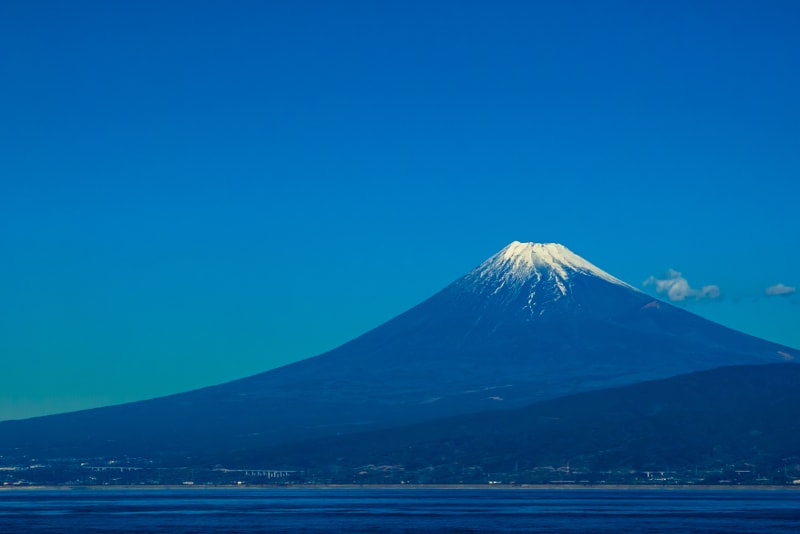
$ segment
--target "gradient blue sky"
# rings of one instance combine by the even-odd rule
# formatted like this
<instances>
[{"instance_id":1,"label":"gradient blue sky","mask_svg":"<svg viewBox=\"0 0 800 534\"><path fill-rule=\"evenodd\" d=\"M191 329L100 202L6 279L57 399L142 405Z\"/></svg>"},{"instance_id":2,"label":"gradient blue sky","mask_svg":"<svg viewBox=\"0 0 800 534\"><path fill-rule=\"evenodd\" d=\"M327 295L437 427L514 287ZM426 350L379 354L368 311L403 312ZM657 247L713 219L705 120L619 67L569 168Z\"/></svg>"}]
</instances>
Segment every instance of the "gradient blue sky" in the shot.
<instances>
[{"instance_id":1,"label":"gradient blue sky","mask_svg":"<svg viewBox=\"0 0 800 534\"><path fill-rule=\"evenodd\" d=\"M422 301L513 240L559 242L634 286L677 268L693 287L719 285L720 298L683 301L684 308L749 333L800 348L799 294L767 298L764 289L775 284L800 286L800 4L792 1L646 2L75 2L4 0L0 13L0 420L159 396L254 374L334 347Z\"/></svg>"}]
</instances>

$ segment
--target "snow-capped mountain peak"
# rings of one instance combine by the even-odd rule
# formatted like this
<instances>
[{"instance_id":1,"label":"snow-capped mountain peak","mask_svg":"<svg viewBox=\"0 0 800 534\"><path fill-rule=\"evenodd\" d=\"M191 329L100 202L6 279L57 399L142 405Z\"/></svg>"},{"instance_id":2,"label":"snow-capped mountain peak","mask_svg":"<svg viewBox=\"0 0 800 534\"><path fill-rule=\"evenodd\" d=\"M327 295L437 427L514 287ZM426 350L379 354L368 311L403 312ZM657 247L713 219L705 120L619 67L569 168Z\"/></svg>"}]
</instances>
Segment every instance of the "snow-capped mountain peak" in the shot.
<instances>
[{"instance_id":1,"label":"snow-capped mountain peak","mask_svg":"<svg viewBox=\"0 0 800 534\"><path fill-rule=\"evenodd\" d=\"M504 262L515 272L522 276L529 276L532 271L543 268L554 271L562 278L568 278L571 271L594 275L609 282L626 286L629 285L616 278L574 253L566 247L557 243L539 243L514 241L489 260L495 263Z\"/></svg>"},{"instance_id":2,"label":"snow-capped mountain peak","mask_svg":"<svg viewBox=\"0 0 800 534\"><path fill-rule=\"evenodd\" d=\"M566 247L557 243L538 243L514 241L472 271L468 277L481 292L488 290L495 295L504 289L516 292L524 287L546 283L554 288L556 295L566 296L571 285L570 280L577 274L594 276L608 282L631 289L636 289L611 275L574 253Z\"/></svg>"}]
</instances>

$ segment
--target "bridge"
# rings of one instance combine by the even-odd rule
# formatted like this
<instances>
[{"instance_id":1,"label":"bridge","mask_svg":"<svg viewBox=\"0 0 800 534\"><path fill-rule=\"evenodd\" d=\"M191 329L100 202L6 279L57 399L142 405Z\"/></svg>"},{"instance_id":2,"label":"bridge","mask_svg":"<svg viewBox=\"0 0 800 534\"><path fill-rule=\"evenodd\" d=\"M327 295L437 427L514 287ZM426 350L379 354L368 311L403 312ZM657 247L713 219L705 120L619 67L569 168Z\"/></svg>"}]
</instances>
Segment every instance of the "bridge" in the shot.
<instances>
[{"instance_id":1,"label":"bridge","mask_svg":"<svg viewBox=\"0 0 800 534\"><path fill-rule=\"evenodd\" d=\"M228 473L241 473L245 476L254 477L263 477L271 479L274 478L285 478L299 471L289 470L256 469L231 469L219 468L213 470Z\"/></svg>"},{"instance_id":2,"label":"bridge","mask_svg":"<svg viewBox=\"0 0 800 534\"><path fill-rule=\"evenodd\" d=\"M268 469L233 469L217 468L212 471L227 473L235 473L247 477L261 477L269 479L286 478L299 471L290 470ZM83 465L82 468L95 472L128 472L137 471L145 469L154 469L158 471L182 470L201 471L203 469L185 467L173 468L163 468L165 467L150 468L110 465L106 466L88 465Z\"/></svg>"},{"instance_id":3,"label":"bridge","mask_svg":"<svg viewBox=\"0 0 800 534\"><path fill-rule=\"evenodd\" d=\"M105 471L124 472L135 471L144 469L140 467L120 466L94 466L84 465L82 467L91 471L100 472Z\"/></svg>"}]
</instances>

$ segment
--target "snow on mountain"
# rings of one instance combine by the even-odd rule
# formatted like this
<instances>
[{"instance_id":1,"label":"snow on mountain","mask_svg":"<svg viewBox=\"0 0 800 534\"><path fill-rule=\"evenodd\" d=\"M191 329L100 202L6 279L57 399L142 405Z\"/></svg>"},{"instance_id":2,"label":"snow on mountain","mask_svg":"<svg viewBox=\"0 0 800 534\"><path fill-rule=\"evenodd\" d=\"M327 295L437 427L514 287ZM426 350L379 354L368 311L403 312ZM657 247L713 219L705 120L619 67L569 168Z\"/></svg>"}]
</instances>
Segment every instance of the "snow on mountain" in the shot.
<instances>
[{"instance_id":1,"label":"snow on mountain","mask_svg":"<svg viewBox=\"0 0 800 534\"><path fill-rule=\"evenodd\" d=\"M514 241L480 265L475 271L482 277L487 276L515 278L521 281L527 281L532 279L541 280L544 272L549 271L555 274L559 282L566 283L575 272L596 276L609 282L633 289L629 285L606 272L574 253L566 247L557 243L539 243Z\"/></svg>"},{"instance_id":2,"label":"snow on mountain","mask_svg":"<svg viewBox=\"0 0 800 534\"><path fill-rule=\"evenodd\" d=\"M574 276L579 275L589 276L638 292L638 290L611 275L574 253L566 247L557 243L539 243L514 241L481 264L464 278L465 284L461 287L471 289L477 293L489 296L501 295L504 300L526 297L527 303L526 308L532 311L537 305L553 302L569 295L572 290Z\"/></svg>"}]
</instances>

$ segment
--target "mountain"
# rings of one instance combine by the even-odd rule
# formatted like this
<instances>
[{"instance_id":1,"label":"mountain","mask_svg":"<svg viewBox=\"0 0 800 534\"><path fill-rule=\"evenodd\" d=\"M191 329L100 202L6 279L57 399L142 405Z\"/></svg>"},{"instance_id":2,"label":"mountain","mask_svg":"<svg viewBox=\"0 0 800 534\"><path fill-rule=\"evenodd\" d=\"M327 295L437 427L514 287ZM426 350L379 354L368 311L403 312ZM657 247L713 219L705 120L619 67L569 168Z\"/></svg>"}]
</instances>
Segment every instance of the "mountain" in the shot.
<instances>
[{"instance_id":1,"label":"mountain","mask_svg":"<svg viewBox=\"0 0 800 534\"><path fill-rule=\"evenodd\" d=\"M464 276L424 302L371 331L327 353L251 377L208 388L137 403L0 424L0 454L34 454L38 456L103 456L123 454L158 458L172 462L216 451L232 451L299 442L306 439L432 420L464 413L513 408L573 393L617 386L729 365L772 363L794 358L798 351L737 332L655 299L603 271L559 244L512 243Z\"/></svg>"},{"instance_id":2,"label":"mountain","mask_svg":"<svg viewBox=\"0 0 800 534\"><path fill-rule=\"evenodd\" d=\"M298 466L311 472L323 473L334 465L346 478L368 466L402 466L404 472L434 468L439 476L456 475L450 482L464 478L462 466L479 467L481 472L510 473L539 470L552 479L555 475L541 468L571 463L572 469L595 474L616 470L710 470L744 462L758 467L762 474L780 468L789 457L796 465L800 460L800 366L789 363L748 366L733 366L561 397L510 410L477 413L363 433L326 437L287 447L245 451L227 460L249 465L260 457L267 457L276 465ZM526 478L517 473L516 480Z\"/></svg>"}]
</instances>

